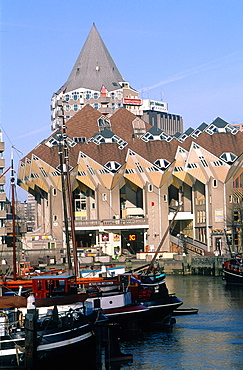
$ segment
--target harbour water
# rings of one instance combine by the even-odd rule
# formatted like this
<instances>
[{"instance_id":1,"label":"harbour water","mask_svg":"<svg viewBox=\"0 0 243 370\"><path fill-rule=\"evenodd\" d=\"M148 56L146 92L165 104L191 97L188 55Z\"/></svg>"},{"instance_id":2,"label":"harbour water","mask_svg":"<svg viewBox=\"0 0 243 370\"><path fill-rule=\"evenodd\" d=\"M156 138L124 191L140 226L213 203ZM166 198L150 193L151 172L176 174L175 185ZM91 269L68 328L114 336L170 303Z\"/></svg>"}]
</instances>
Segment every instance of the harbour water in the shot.
<instances>
[{"instance_id":1,"label":"harbour water","mask_svg":"<svg viewBox=\"0 0 243 370\"><path fill-rule=\"evenodd\" d=\"M199 313L195 315L183 316L176 317L176 322L171 329L164 330L158 329L154 329L149 332L143 334L139 339L131 340L121 343L121 348L123 353L129 353L133 354L133 361L130 363L104 366L103 369L118 370L154 370L171 369L186 370L207 369L218 370L216 369L234 370L243 369L243 288L237 287L227 287L221 277L201 276L183 276L179 275L175 276L170 275L166 279L170 293L175 293L184 303L183 307L194 307L199 309Z\"/></svg>"}]
</instances>

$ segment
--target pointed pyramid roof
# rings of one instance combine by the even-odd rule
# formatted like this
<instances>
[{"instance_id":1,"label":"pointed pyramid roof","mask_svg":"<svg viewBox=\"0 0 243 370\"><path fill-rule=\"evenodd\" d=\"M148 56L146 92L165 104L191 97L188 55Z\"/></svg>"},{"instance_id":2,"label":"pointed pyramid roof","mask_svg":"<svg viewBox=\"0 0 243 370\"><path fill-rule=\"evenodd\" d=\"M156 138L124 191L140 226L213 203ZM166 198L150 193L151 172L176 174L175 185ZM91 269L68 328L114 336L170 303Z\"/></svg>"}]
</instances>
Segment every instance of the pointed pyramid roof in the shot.
<instances>
[{"instance_id":1,"label":"pointed pyramid roof","mask_svg":"<svg viewBox=\"0 0 243 370\"><path fill-rule=\"evenodd\" d=\"M96 28L94 23L84 45L70 74L67 81L60 89L57 93L63 91L68 92L80 88L86 88L92 90L100 91L103 85L109 92L120 88L119 82L124 82L124 81L105 45Z\"/></svg>"}]
</instances>

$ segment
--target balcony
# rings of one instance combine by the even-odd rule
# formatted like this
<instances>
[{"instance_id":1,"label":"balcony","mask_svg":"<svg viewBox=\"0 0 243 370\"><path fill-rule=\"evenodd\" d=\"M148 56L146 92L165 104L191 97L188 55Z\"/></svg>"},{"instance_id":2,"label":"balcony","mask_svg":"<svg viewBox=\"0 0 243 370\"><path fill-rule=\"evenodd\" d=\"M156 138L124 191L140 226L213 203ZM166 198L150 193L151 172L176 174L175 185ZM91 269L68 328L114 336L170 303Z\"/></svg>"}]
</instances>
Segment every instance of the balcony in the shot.
<instances>
[{"instance_id":1,"label":"balcony","mask_svg":"<svg viewBox=\"0 0 243 370\"><path fill-rule=\"evenodd\" d=\"M5 166L5 159L2 159L1 157L0 162L0 168L4 168Z\"/></svg>"},{"instance_id":2,"label":"balcony","mask_svg":"<svg viewBox=\"0 0 243 370\"><path fill-rule=\"evenodd\" d=\"M7 177L3 176L1 177L0 178L0 185L5 185L6 183L6 178Z\"/></svg>"},{"instance_id":3,"label":"balcony","mask_svg":"<svg viewBox=\"0 0 243 370\"><path fill-rule=\"evenodd\" d=\"M121 219L117 219L95 220L81 220L75 219L75 230L103 230L103 229L107 230L118 229L128 229L141 228L141 229L149 227L147 218L137 217L130 217L132 218Z\"/></svg>"},{"instance_id":4,"label":"balcony","mask_svg":"<svg viewBox=\"0 0 243 370\"><path fill-rule=\"evenodd\" d=\"M5 225L4 227L0 227L0 236L5 236L6 234L6 230Z\"/></svg>"},{"instance_id":5,"label":"balcony","mask_svg":"<svg viewBox=\"0 0 243 370\"><path fill-rule=\"evenodd\" d=\"M193 213L189 212L178 212L175 219L176 220L180 221L181 220L193 220ZM168 216L168 220L172 220L174 216L174 213L170 212Z\"/></svg>"},{"instance_id":6,"label":"balcony","mask_svg":"<svg viewBox=\"0 0 243 370\"><path fill-rule=\"evenodd\" d=\"M6 210L0 210L0 219L6 219Z\"/></svg>"},{"instance_id":7,"label":"balcony","mask_svg":"<svg viewBox=\"0 0 243 370\"><path fill-rule=\"evenodd\" d=\"M0 191L0 201L6 201L6 193L2 192L2 194Z\"/></svg>"}]
</instances>

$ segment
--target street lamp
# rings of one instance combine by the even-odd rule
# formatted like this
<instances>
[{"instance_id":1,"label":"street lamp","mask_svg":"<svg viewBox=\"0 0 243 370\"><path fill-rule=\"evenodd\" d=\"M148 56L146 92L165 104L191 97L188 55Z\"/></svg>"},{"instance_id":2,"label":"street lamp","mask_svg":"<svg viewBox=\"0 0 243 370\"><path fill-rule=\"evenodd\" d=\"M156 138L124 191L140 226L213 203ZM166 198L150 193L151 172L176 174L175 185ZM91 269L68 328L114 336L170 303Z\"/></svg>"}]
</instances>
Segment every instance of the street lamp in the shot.
<instances>
[{"instance_id":1,"label":"street lamp","mask_svg":"<svg viewBox=\"0 0 243 370\"><path fill-rule=\"evenodd\" d=\"M177 233L177 238L181 241L183 249L183 253L186 254L188 253L186 246L187 244L187 240L188 236L184 234L181 231L178 235ZM180 243L177 244L180 245Z\"/></svg>"}]
</instances>

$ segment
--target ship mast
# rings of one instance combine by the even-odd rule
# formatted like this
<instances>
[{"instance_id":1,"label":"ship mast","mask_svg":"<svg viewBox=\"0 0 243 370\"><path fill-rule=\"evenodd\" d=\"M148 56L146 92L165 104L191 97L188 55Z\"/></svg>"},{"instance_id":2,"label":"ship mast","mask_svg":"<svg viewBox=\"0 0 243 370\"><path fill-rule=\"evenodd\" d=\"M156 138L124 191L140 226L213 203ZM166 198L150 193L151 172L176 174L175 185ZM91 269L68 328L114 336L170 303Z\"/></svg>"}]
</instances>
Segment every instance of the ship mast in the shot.
<instances>
[{"instance_id":1,"label":"ship mast","mask_svg":"<svg viewBox=\"0 0 243 370\"><path fill-rule=\"evenodd\" d=\"M149 274L153 269L155 261L166 238L169 232L180 209L181 205L181 203L180 203L177 208L174 214L172 219L169 224L161 240L153 257L147 271L147 274Z\"/></svg>"},{"instance_id":2,"label":"ship mast","mask_svg":"<svg viewBox=\"0 0 243 370\"><path fill-rule=\"evenodd\" d=\"M14 173L13 154L13 150L12 148L11 157L11 176L10 174L11 181L12 199L12 226L13 240L12 238L13 244L13 279L16 280L17 271L16 266L16 233L15 214L15 178Z\"/></svg>"},{"instance_id":3,"label":"ship mast","mask_svg":"<svg viewBox=\"0 0 243 370\"><path fill-rule=\"evenodd\" d=\"M72 197L72 193L70 175L69 157L68 152L68 147L66 129L65 119L64 114L63 103L62 101L57 104L61 108L62 116L61 114L62 120L62 140L60 141L63 149L64 149L64 153L62 153L62 150L59 150L59 155L62 162L61 166L62 178L64 179L66 178L67 191L67 195L69 208L70 223L71 229L71 234L73 250L74 267L75 275L78 276L78 269L77 250L76 246L75 227L73 210ZM67 216L66 196L65 193L65 184L64 182L62 190L63 194L63 198L64 210L66 209L66 216ZM64 219L65 224L67 221L66 234L66 238L69 242L68 219L64 215L65 221ZM68 246L67 252L70 258L70 246ZM70 263L69 268L71 267L71 259L67 259Z\"/></svg>"}]
</instances>

